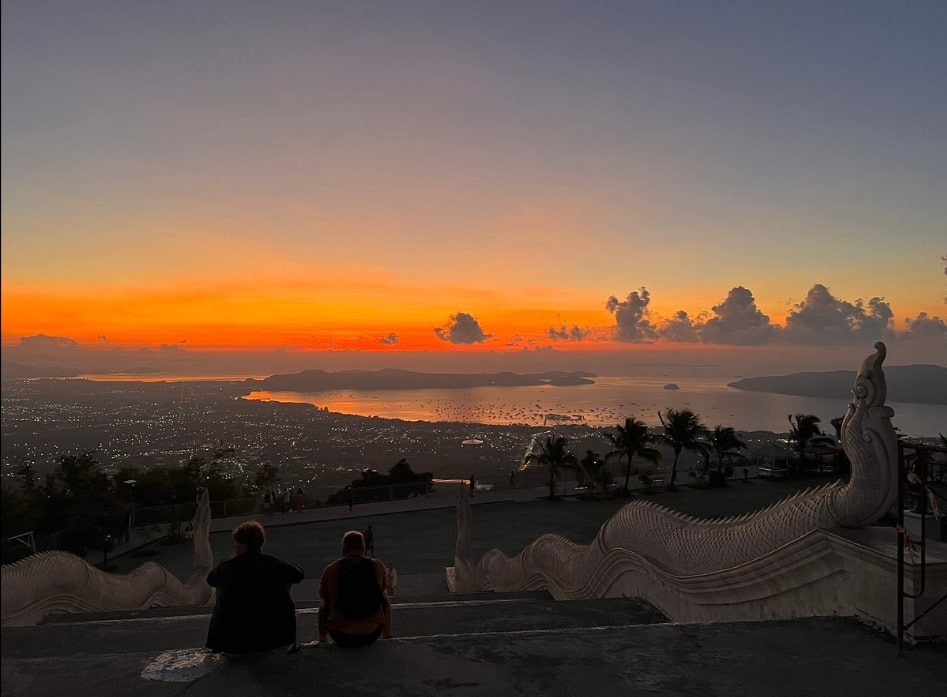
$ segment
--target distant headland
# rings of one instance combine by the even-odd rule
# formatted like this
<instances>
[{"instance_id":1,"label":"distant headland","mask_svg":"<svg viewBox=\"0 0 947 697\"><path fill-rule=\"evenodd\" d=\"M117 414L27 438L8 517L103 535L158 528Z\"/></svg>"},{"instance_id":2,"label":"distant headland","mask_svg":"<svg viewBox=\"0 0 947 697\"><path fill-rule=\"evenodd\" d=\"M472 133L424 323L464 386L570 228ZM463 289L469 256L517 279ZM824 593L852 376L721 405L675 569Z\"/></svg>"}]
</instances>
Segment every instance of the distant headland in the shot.
<instances>
[{"instance_id":1,"label":"distant headland","mask_svg":"<svg viewBox=\"0 0 947 697\"><path fill-rule=\"evenodd\" d=\"M835 398L850 392L854 383L856 371L831 371L827 372L802 372L779 376L767 376L746 378L727 384L731 387L742 390L798 396ZM947 405L947 367L923 364L884 367L887 386L887 397L888 401L926 404Z\"/></svg>"},{"instance_id":2,"label":"distant headland","mask_svg":"<svg viewBox=\"0 0 947 697\"><path fill-rule=\"evenodd\" d=\"M582 371L565 372L560 371L526 374L507 372L473 374L451 373L424 373L395 369L385 369L376 371L364 371L358 370L331 372L320 370L306 370L295 374L273 375L261 381L261 388L272 391L297 392L313 392L340 389L375 390L440 389L452 389L477 387L532 386L544 385L567 386L594 384L595 374Z\"/></svg>"}]
</instances>

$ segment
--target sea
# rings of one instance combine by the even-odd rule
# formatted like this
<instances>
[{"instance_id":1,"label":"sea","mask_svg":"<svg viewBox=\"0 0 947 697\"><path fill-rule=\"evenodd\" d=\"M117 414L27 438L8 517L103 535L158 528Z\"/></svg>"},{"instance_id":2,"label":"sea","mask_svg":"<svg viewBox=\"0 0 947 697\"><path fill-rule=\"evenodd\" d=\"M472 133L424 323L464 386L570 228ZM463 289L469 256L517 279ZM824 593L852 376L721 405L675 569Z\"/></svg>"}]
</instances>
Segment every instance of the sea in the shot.
<instances>
[{"instance_id":1,"label":"sea","mask_svg":"<svg viewBox=\"0 0 947 697\"><path fill-rule=\"evenodd\" d=\"M608 427L624 423L625 418L634 417L651 426L660 426L658 412L667 409L688 409L697 414L706 427L729 426L741 431L766 431L783 434L790 429L789 416L797 414L813 414L820 418L824 430L831 432L830 420L844 415L852 397L843 395L836 399L796 396L741 390L728 386L732 378L686 377L596 377L594 384L567 386L480 387L463 389L361 390L338 390L309 393L265 391L249 391L246 399L309 404L338 413L431 422L459 422L475 424L550 426L566 423L596 427ZM947 405L888 402L894 413L892 423L902 436L927 440L947 433Z\"/></svg>"}]
</instances>

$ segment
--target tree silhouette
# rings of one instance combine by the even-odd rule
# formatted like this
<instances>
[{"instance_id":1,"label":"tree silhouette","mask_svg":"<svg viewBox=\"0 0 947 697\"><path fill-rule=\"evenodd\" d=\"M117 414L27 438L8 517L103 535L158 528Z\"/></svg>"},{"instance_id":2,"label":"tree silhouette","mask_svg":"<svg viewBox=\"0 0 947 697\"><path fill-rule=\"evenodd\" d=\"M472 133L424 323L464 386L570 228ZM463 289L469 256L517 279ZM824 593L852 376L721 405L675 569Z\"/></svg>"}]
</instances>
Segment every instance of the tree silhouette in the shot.
<instances>
[{"instance_id":1,"label":"tree silhouette","mask_svg":"<svg viewBox=\"0 0 947 697\"><path fill-rule=\"evenodd\" d=\"M722 470L723 466L724 458L732 460L733 457L742 456L740 451L747 448L747 444L738 437L734 428L717 425L714 430L710 435L710 445L716 457L718 471Z\"/></svg>"},{"instance_id":2,"label":"tree silhouette","mask_svg":"<svg viewBox=\"0 0 947 697\"><path fill-rule=\"evenodd\" d=\"M535 463L549 468L549 482L550 498L556 498L555 489L555 482L562 470L568 468L576 469L580 466L576 457L568 449L568 440L561 436L547 436L544 442L534 440L533 444L538 451L531 447L531 451L524 457L524 465Z\"/></svg>"},{"instance_id":3,"label":"tree silhouette","mask_svg":"<svg viewBox=\"0 0 947 697\"><path fill-rule=\"evenodd\" d=\"M794 444L794 448L798 454L800 463L805 463L805 451L806 447L814 438L824 436L818 425L821 421L819 417L811 414L798 414L787 416L791 427L789 434L789 440Z\"/></svg>"},{"instance_id":4,"label":"tree silhouette","mask_svg":"<svg viewBox=\"0 0 947 697\"><path fill-rule=\"evenodd\" d=\"M683 450L692 450L708 458L712 449L709 443L704 439L709 438L708 430L700 421L698 415L688 409L677 410L669 408L663 412L659 412L659 417L665 432L656 436L657 441L670 446L674 452L674 458L669 482L666 488L670 491L676 490L676 474L680 455Z\"/></svg>"},{"instance_id":5,"label":"tree silhouette","mask_svg":"<svg viewBox=\"0 0 947 697\"><path fill-rule=\"evenodd\" d=\"M594 494L596 484L601 477L601 473L604 463L600 455L592 450L587 450L585 455L580 462L583 479L588 487L588 492L590 495Z\"/></svg>"},{"instance_id":6,"label":"tree silhouette","mask_svg":"<svg viewBox=\"0 0 947 697\"><path fill-rule=\"evenodd\" d=\"M625 480L623 490L626 495L629 491L629 483L632 457L638 456L652 463L658 462L661 457L660 452L652 446L655 440L654 436L650 433L646 424L633 417L626 417L624 426L620 425L615 426L616 433L604 432L604 436L614 446L614 450L606 454L606 462L610 459L626 459Z\"/></svg>"}]
</instances>

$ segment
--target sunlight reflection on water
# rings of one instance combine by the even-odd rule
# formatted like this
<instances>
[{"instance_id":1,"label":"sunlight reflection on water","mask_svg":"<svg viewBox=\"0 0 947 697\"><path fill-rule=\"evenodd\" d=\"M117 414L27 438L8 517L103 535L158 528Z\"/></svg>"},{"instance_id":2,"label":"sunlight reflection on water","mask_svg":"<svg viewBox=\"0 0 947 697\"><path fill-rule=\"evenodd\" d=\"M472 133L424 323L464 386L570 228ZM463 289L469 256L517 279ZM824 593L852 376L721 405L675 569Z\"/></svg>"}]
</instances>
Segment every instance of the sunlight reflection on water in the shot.
<instances>
[{"instance_id":1,"label":"sunlight reflection on water","mask_svg":"<svg viewBox=\"0 0 947 697\"><path fill-rule=\"evenodd\" d=\"M597 427L612 427L631 415L652 426L659 426L658 412L666 408L689 409L698 414L707 426L724 425L747 431L759 430L783 433L789 429L787 415L797 413L816 414L828 428L832 418L843 416L850 400L844 396L837 399L793 396L740 390L727 386L728 378L629 378L597 377L595 385L507 387L485 387L458 389L383 390L375 391L337 390L315 393L253 391L246 398L256 400L311 404L338 413L431 422L457 422L499 425L519 424L539 426L567 423ZM892 421L906 436L932 437L947 429L947 406L900 403L892 403L895 415ZM680 389L665 389L665 385L674 382Z\"/></svg>"}]
</instances>

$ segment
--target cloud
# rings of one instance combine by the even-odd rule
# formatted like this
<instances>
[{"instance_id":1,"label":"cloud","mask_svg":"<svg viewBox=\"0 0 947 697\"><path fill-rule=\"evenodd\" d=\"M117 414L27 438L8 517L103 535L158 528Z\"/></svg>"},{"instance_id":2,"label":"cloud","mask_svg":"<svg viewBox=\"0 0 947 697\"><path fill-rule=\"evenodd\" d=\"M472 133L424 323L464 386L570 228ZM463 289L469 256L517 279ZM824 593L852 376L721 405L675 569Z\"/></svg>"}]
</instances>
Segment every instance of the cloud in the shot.
<instances>
[{"instance_id":1,"label":"cloud","mask_svg":"<svg viewBox=\"0 0 947 697\"><path fill-rule=\"evenodd\" d=\"M833 297L828 288L821 284L815 284L809 291L805 299L796 305L796 309L789 312L782 335L785 340L791 343L810 344L846 344L894 338L893 313L883 298L872 297L866 305L861 298L853 304Z\"/></svg>"},{"instance_id":2,"label":"cloud","mask_svg":"<svg viewBox=\"0 0 947 697\"><path fill-rule=\"evenodd\" d=\"M591 333L590 330L585 330L574 324L570 329L563 325L558 328L550 327L547 330L547 336L552 339L558 341L581 341Z\"/></svg>"},{"instance_id":3,"label":"cloud","mask_svg":"<svg viewBox=\"0 0 947 697\"><path fill-rule=\"evenodd\" d=\"M391 332L387 336L379 338L379 343L387 346L391 346L395 345L399 342L399 338L397 333Z\"/></svg>"},{"instance_id":4,"label":"cloud","mask_svg":"<svg viewBox=\"0 0 947 697\"><path fill-rule=\"evenodd\" d=\"M455 315L451 315L447 328L435 328L434 332L441 340L455 344L469 344L482 343L493 335L484 333L476 319L468 313L459 312Z\"/></svg>"},{"instance_id":5,"label":"cloud","mask_svg":"<svg viewBox=\"0 0 947 697\"><path fill-rule=\"evenodd\" d=\"M650 295L646 288L642 287L639 291L630 292L624 301L620 301L614 296L610 296L605 304L606 309L614 315L616 324L613 330L613 336L616 341L634 343L651 343L658 337L658 333L648 318L650 314L648 307L650 300Z\"/></svg>"},{"instance_id":6,"label":"cloud","mask_svg":"<svg viewBox=\"0 0 947 697\"><path fill-rule=\"evenodd\" d=\"M905 338L923 341L936 341L947 337L947 324L937 316L931 317L925 312L922 312L913 320L909 318L906 321L908 329L905 335Z\"/></svg>"},{"instance_id":7,"label":"cloud","mask_svg":"<svg viewBox=\"0 0 947 697\"><path fill-rule=\"evenodd\" d=\"M72 339L64 337L56 337L43 334L39 334L31 337L22 337L19 344L22 348L37 351L52 351L73 350L79 348L78 343Z\"/></svg>"},{"instance_id":8,"label":"cloud","mask_svg":"<svg viewBox=\"0 0 947 697\"><path fill-rule=\"evenodd\" d=\"M689 318L688 313L683 310L679 310L675 315L661 324L658 330L661 337L671 342L690 343L696 343L699 339L699 334L700 326Z\"/></svg>"},{"instance_id":9,"label":"cloud","mask_svg":"<svg viewBox=\"0 0 947 697\"><path fill-rule=\"evenodd\" d=\"M778 328L770 324L769 318L757 308L753 294L747 289L738 285L730 290L726 299L718 305L712 307L713 316L705 322L701 329L701 337L704 342L731 345L759 345L771 342L778 334Z\"/></svg>"},{"instance_id":10,"label":"cloud","mask_svg":"<svg viewBox=\"0 0 947 697\"><path fill-rule=\"evenodd\" d=\"M185 355L187 352L180 345L166 344L161 344L158 351L164 356L178 356ZM149 353L151 351L146 349ZM187 343L185 341L181 343Z\"/></svg>"}]
</instances>

